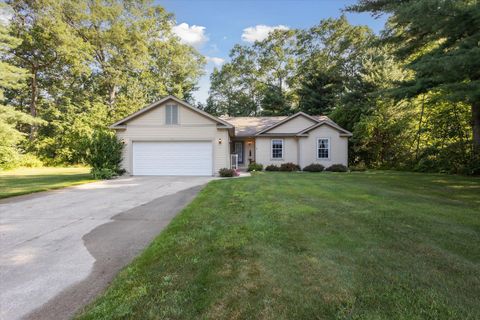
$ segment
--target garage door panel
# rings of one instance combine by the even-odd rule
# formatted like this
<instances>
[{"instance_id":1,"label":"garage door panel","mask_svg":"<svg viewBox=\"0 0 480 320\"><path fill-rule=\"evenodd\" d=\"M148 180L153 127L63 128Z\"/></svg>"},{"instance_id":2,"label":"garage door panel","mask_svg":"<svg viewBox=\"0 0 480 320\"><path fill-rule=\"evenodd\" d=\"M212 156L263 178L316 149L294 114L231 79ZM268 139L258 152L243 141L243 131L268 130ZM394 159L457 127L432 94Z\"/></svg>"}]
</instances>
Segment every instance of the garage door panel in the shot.
<instances>
[{"instance_id":1,"label":"garage door panel","mask_svg":"<svg viewBox=\"0 0 480 320\"><path fill-rule=\"evenodd\" d=\"M133 142L133 175L197 175L208 176L212 175L212 142Z\"/></svg>"}]
</instances>

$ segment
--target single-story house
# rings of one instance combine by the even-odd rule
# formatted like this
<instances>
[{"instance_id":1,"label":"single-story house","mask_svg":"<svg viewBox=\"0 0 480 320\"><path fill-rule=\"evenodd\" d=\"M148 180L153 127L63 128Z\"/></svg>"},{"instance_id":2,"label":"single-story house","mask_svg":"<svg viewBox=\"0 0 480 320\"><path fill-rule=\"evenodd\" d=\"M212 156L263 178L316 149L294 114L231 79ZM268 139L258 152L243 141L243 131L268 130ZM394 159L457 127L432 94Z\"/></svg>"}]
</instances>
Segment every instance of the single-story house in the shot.
<instances>
[{"instance_id":1,"label":"single-story house","mask_svg":"<svg viewBox=\"0 0 480 320\"><path fill-rule=\"evenodd\" d=\"M338 163L347 165L348 157L348 138L353 135L325 116L309 115L302 112L289 116L263 117L215 117L173 96L169 96L150 105L111 125L118 137L124 142L123 167L131 175L190 175L207 176L216 175L221 168L244 167L253 162L266 165L290 162L297 164L302 168L312 163L319 163L327 167Z\"/></svg>"}]
</instances>

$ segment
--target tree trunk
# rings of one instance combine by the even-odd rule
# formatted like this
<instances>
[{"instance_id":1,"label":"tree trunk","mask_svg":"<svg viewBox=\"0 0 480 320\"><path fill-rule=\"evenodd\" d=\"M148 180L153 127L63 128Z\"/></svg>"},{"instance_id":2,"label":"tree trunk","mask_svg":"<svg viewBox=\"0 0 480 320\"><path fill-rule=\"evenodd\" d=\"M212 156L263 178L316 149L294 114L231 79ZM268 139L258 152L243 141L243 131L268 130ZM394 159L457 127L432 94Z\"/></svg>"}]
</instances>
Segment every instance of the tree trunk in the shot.
<instances>
[{"instance_id":1,"label":"tree trunk","mask_svg":"<svg viewBox=\"0 0 480 320\"><path fill-rule=\"evenodd\" d=\"M113 116L113 113L116 96L116 88L114 84L113 84L109 87L108 106L109 108L108 113L110 117Z\"/></svg>"},{"instance_id":2,"label":"tree trunk","mask_svg":"<svg viewBox=\"0 0 480 320\"><path fill-rule=\"evenodd\" d=\"M32 69L31 90L30 112L30 113L32 117L36 117L37 115L38 90L37 73L36 67ZM30 132L29 137L30 141L33 141L35 139L36 133L38 129L37 125L33 124L32 124L30 128Z\"/></svg>"},{"instance_id":3,"label":"tree trunk","mask_svg":"<svg viewBox=\"0 0 480 320\"><path fill-rule=\"evenodd\" d=\"M421 134L423 118L424 113L425 99L425 94L423 94L422 97L422 104L420 117L418 126L417 137L416 146L415 159L418 160L419 148L421 138Z\"/></svg>"},{"instance_id":4,"label":"tree trunk","mask_svg":"<svg viewBox=\"0 0 480 320\"><path fill-rule=\"evenodd\" d=\"M472 117L473 139L473 144L474 150L477 155L480 155L480 101L478 100L473 103L472 104L471 108L472 112Z\"/></svg>"}]
</instances>

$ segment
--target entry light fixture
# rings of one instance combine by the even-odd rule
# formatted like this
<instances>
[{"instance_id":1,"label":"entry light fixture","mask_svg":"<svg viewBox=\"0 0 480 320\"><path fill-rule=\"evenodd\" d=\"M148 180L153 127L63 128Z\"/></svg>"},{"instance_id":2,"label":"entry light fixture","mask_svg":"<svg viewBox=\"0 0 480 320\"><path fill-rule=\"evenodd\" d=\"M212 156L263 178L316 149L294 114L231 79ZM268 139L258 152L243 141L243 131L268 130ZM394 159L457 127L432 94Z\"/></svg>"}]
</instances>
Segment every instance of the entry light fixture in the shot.
<instances>
[{"instance_id":1,"label":"entry light fixture","mask_svg":"<svg viewBox=\"0 0 480 320\"><path fill-rule=\"evenodd\" d=\"M222 144L222 139L220 137L218 140L218 144Z\"/></svg>"}]
</instances>

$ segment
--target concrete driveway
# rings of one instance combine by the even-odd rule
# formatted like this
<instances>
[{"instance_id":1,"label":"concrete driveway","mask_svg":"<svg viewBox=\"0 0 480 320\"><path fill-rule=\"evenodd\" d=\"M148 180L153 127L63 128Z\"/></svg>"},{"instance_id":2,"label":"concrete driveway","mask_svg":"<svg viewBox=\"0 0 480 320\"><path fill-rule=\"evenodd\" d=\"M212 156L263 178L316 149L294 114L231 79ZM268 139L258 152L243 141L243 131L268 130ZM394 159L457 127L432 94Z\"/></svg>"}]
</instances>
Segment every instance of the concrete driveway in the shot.
<instances>
[{"instance_id":1,"label":"concrete driveway","mask_svg":"<svg viewBox=\"0 0 480 320\"><path fill-rule=\"evenodd\" d=\"M107 285L118 271L143 249L197 193L212 178L204 177L129 177L115 180L92 183L55 191L8 199L0 202L0 319L68 319L80 307L87 303Z\"/></svg>"}]
</instances>

